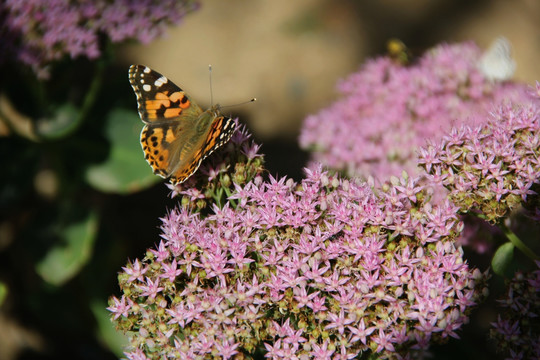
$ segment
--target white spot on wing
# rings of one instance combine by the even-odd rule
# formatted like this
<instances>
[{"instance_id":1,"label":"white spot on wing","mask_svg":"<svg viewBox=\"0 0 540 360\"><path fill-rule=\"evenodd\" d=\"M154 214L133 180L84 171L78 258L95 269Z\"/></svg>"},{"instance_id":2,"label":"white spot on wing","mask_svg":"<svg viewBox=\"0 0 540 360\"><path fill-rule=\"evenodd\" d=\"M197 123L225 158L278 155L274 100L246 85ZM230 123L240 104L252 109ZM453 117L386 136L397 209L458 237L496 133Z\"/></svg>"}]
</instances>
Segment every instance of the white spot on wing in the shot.
<instances>
[{"instance_id":1,"label":"white spot on wing","mask_svg":"<svg viewBox=\"0 0 540 360\"><path fill-rule=\"evenodd\" d=\"M157 79L154 83L155 86L158 87L159 87L168 82L168 79L166 77L162 76L161 77Z\"/></svg>"},{"instance_id":2,"label":"white spot on wing","mask_svg":"<svg viewBox=\"0 0 540 360\"><path fill-rule=\"evenodd\" d=\"M143 90L148 92L149 91L152 89L152 86L151 86L147 84L146 84L142 86Z\"/></svg>"}]
</instances>

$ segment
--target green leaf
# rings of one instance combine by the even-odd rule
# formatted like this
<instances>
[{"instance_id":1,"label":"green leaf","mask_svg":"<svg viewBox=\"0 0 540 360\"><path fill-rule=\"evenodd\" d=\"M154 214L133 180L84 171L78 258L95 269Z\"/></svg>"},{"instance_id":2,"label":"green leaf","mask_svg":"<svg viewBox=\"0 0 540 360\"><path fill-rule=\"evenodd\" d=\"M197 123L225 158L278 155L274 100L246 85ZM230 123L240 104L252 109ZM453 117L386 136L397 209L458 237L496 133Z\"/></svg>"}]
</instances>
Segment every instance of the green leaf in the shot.
<instances>
[{"instance_id":1,"label":"green leaf","mask_svg":"<svg viewBox=\"0 0 540 360\"><path fill-rule=\"evenodd\" d=\"M106 344L109 349L120 359L123 355L123 350L129 343L127 336L116 330L111 320L111 313L105 309L107 305L97 300L92 300L90 306L96 320L97 324L98 338L100 338L102 342Z\"/></svg>"},{"instance_id":2,"label":"green leaf","mask_svg":"<svg viewBox=\"0 0 540 360\"><path fill-rule=\"evenodd\" d=\"M90 185L103 192L125 194L135 192L151 186L161 179L154 175L144 158L139 141L139 135L143 125L135 112L122 109L115 109L108 115L106 126L106 134L111 146L110 152L108 158L102 163L89 167L86 172L85 176L87 181Z\"/></svg>"},{"instance_id":3,"label":"green leaf","mask_svg":"<svg viewBox=\"0 0 540 360\"><path fill-rule=\"evenodd\" d=\"M39 137L50 140L62 138L67 136L77 129L82 118L81 117L77 108L71 104L65 104L58 108L52 117L40 119L36 122L36 133Z\"/></svg>"},{"instance_id":4,"label":"green leaf","mask_svg":"<svg viewBox=\"0 0 540 360\"><path fill-rule=\"evenodd\" d=\"M494 272L499 275L503 275L508 268L513 258L514 246L512 242L507 242L500 246L497 250L492 260L491 265Z\"/></svg>"},{"instance_id":5,"label":"green leaf","mask_svg":"<svg viewBox=\"0 0 540 360\"><path fill-rule=\"evenodd\" d=\"M76 222L69 223L62 228L59 234L61 242L57 245L51 248L44 258L39 261L36 265L36 271L44 280L51 284L58 286L62 285L76 275L90 259L98 227L98 215L94 212L89 212L86 217Z\"/></svg>"},{"instance_id":6,"label":"green leaf","mask_svg":"<svg viewBox=\"0 0 540 360\"><path fill-rule=\"evenodd\" d=\"M0 282L0 306L3 304L6 298L8 293L8 289L7 285L3 282Z\"/></svg>"}]
</instances>

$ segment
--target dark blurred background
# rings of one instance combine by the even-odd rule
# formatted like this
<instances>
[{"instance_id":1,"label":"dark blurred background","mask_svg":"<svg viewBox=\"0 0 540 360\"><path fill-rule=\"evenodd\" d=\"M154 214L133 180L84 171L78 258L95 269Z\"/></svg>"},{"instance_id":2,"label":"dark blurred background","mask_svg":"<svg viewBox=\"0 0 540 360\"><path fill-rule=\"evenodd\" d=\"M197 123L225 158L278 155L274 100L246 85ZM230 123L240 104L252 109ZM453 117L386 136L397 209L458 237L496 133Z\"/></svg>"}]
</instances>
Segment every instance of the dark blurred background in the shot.
<instances>
[{"instance_id":1,"label":"dark blurred background","mask_svg":"<svg viewBox=\"0 0 540 360\"><path fill-rule=\"evenodd\" d=\"M269 173L300 179L308 155L299 149L296 139L303 119L336 100L335 84L369 58L386 53L387 39L398 38L417 54L439 43L472 40L485 49L497 36L505 36L513 44L513 56L517 63L516 79L532 84L540 77L540 2L536 0L443 0L377 1L323 0L225 1L202 1L200 9L187 15L181 25L169 28L166 36L146 45L135 43L114 46L99 95L91 110L90 119L69 136L38 142L15 133L0 123L1 174L0 205L0 333L0 359L114 359L121 356L122 337L114 333L105 309L110 295L119 294L116 275L129 259L142 258L147 248L159 242L160 218L176 203L168 197L169 189L150 173L137 142L141 124L136 114L135 97L126 78L129 64L140 63L157 70L182 87L205 109L210 103L208 65L213 64L213 100L223 105L237 104L256 96L257 103L225 109L246 124L261 144ZM486 342L486 331L494 315L480 310L471 318L476 327L468 326L461 332L463 340L432 349L436 358L488 359L494 357L494 349ZM39 105L25 102L24 88L18 85L23 73L10 65L0 68L0 80L10 102L0 92L0 107L4 114L12 110L22 129ZM62 65L53 73L57 85L81 84L80 89L58 91L58 97L83 98L78 92L91 87L95 66L91 61L78 61ZM119 184L102 179L116 171L128 172L133 161L144 166L144 181ZM117 144L137 149L136 158L124 158Z\"/></svg>"}]
</instances>

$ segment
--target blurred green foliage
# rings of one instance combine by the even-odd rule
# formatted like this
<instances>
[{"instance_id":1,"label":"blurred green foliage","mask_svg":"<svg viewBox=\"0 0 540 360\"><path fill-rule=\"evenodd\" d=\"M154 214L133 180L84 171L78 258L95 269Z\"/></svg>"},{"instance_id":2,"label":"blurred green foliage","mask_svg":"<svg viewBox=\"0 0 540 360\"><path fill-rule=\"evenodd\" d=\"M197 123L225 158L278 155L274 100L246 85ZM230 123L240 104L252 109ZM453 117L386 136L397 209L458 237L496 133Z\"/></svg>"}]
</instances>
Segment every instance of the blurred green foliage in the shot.
<instances>
[{"instance_id":1,"label":"blurred green foliage","mask_svg":"<svg viewBox=\"0 0 540 360\"><path fill-rule=\"evenodd\" d=\"M111 146L109 154L106 160L98 164L89 166L85 174L85 178L88 184L101 191L109 193L113 193L128 194L132 192L139 191L159 181L159 177L155 176L145 162L141 160L141 149L139 144L132 140L137 139L143 126L137 114L133 111L122 109L114 109L108 115L105 125L106 137Z\"/></svg>"},{"instance_id":2,"label":"blurred green foliage","mask_svg":"<svg viewBox=\"0 0 540 360\"><path fill-rule=\"evenodd\" d=\"M5 64L1 67L0 88L0 147L1 151L0 204L0 300L1 307L26 328L37 332L47 345L45 350L28 347L20 358L44 358L81 357L87 359L113 359L122 355L124 337L113 328L106 306L108 296L119 291L115 275L129 258L138 257L158 239L159 218L167 208L167 190L163 185L155 186L161 179L154 175L144 159L139 140L142 124L137 114L135 98L127 78L128 64L116 65L113 58L104 57L95 62L85 61L65 61L55 65L48 81L38 81L30 71L15 64Z\"/></svg>"}]
</instances>

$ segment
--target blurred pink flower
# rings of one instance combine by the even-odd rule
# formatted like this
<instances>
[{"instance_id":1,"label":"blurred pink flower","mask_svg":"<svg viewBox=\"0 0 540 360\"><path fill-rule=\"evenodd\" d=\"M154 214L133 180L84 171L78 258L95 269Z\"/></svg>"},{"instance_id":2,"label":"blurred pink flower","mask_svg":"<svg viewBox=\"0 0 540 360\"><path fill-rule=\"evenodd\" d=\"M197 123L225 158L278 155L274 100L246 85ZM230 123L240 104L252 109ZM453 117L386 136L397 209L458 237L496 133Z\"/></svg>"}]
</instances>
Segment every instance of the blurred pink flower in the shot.
<instances>
[{"instance_id":1,"label":"blurred pink flower","mask_svg":"<svg viewBox=\"0 0 540 360\"><path fill-rule=\"evenodd\" d=\"M437 142L454 126L465 124L473 125L484 121L492 103L500 104L514 100L518 101L527 96L527 86L510 82L495 82L486 77L478 68L482 53L478 47L471 43L451 45L442 45L435 47L415 62L407 66L397 64L387 57L381 57L368 61L358 72L351 75L337 86L343 97L318 113L307 117L303 125L299 140L301 147L312 151L311 163L322 163L325 167L344 172L348 177L359 176L365 178L373 177L385 182L391 175L399 176L404 170L413 176L420 174L417 164L417 150L428 141Z\"/></svg>"},{"instance_id":2,"label":"blurred pink flower","mask_svg":"<svg viewBox=\"0 0 540 360\"><path fill-rule=\"evenodd\" d=\"M0 56L7 58L10 54L14 59L30 66L41 77L48 77L47 65L68 55L72 58L83 57L94 59L102 55L103 35L114 44L130 39L147 43L163 34L169 24L178 24L185 14L197 8L195 0L100 0L96 1L84 0L75 1L55 0L7 0L0 4L0 14L4 19L1 36L2 50Z\"/></svg>"}]
</instances>

